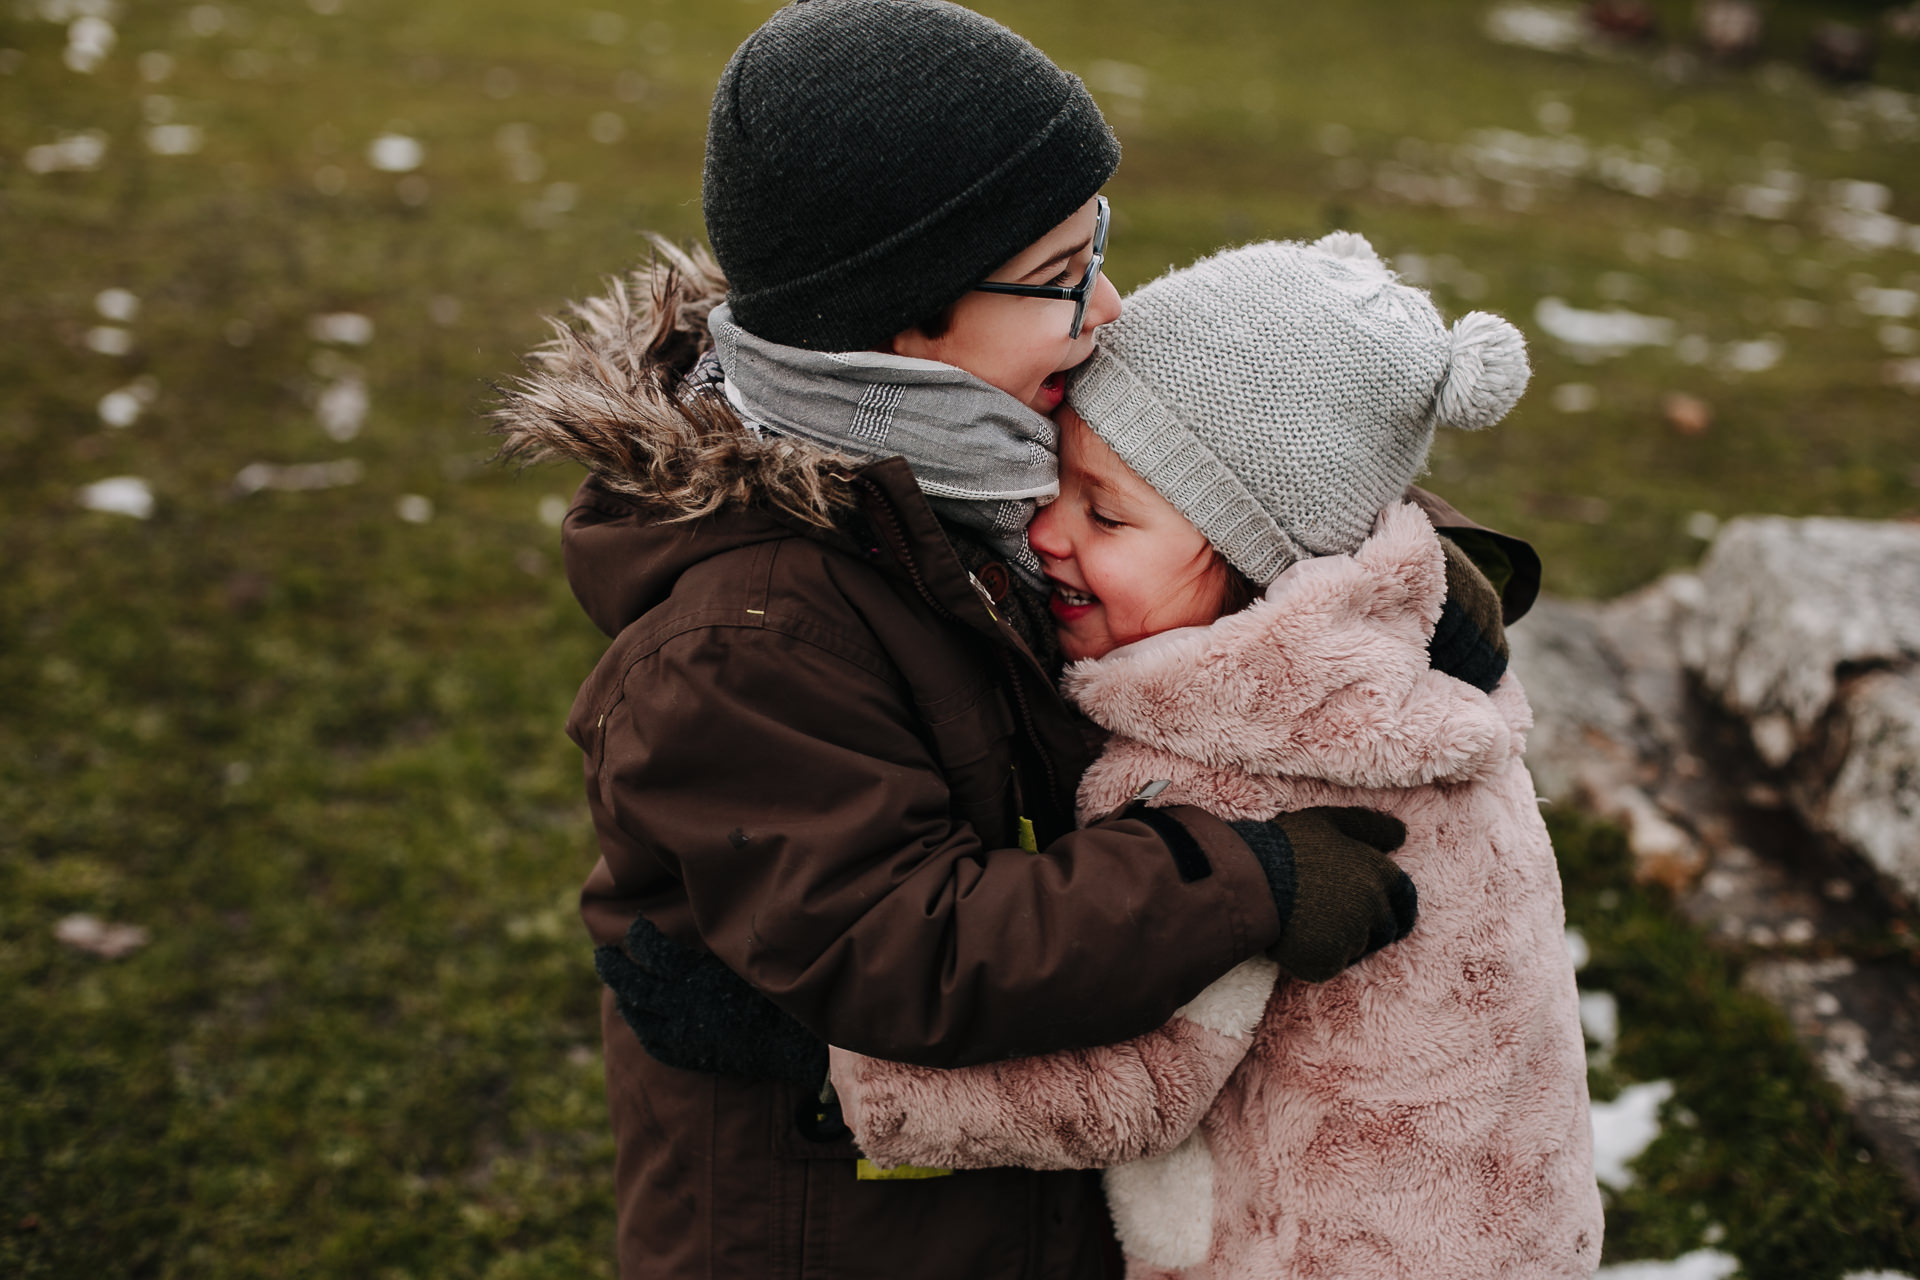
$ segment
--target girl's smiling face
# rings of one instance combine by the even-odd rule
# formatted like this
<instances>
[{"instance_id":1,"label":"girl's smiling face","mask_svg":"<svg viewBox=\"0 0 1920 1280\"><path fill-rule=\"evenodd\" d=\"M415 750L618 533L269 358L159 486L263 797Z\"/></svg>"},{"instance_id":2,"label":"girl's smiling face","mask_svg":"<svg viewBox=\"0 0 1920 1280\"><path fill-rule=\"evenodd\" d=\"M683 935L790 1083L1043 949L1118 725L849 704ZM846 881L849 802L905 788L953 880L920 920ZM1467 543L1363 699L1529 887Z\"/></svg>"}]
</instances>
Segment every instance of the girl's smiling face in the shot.
<instances>
[{"instance_id":1,"label":"girl's smiling face","mask_svg":"<svg viewBox=\"0 0 1920 1280\"><path fill-rule=\"evenodd\" d=\"M1061 430L1059 498L1041 510L1029 527L1029 539L1055 589L1050 602L1063 652L1069 660L1100 657L1119 647L1166 630L1210 623L1219 617L1227 592L1230 569L1207 541L1167 500L1129 469L1071 408L1064 405L1055 416Z\"/></svg>"}]
</instances>

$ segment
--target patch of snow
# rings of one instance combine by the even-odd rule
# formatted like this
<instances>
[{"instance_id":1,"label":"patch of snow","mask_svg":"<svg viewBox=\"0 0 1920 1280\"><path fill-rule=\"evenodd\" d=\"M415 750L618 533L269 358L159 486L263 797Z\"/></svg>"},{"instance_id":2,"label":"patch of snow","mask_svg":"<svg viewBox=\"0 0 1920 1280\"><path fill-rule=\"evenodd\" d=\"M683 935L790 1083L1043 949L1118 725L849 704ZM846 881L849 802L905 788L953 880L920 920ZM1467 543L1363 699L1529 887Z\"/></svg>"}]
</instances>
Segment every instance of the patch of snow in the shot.
<instances>
[{"instance_id":1,"label":"patch of snow","mask_svg":"<svg viewBox=\"0 0 1920 1280\"><path fill-rule=\"evenodd\" d=\"M170 123L150 127L146 133L146 146L155 155L172 156L188 155L198 152L204 144L204 132L199 126L179 123Z\"/></svg>"},{"instance_id":2,"label":"patch of snow","mask_svg":"<svg viewBox=\"0 0 1920 1280\"><path fill-rule=\"evenodd\" d=\"M63 135L54 142L28 148L22 162L30 172L38 174L67 171L89 171L98 167L106 154L108 137L97 129Z\"/></svg>"},{"instance_id":3,"label":"patch of snow","mask_svg":"<svg viewBox=\"0 0 1920 1280\"><path fill-rule=\"evenodd\" d=\"M434 506L430 498L417 494L408 494L400 497L395 504L396 515L405 522L416 524L423 524L430 521L434 514Z\"/></svg>"},{"instance_id":4,"label":"patch of snow","mask_svg":"<svg viewBox=\"0 0 1920 1280\"><path fill-rule=\"evenodd\" d=\"M1613 1102L1592 1104L1591 1112L1596 1179L1603 1184L1621 1189L1632 1184L1634 1176L1628 1167L1660 1134L1659 1111L1674 1094L1671 1081L1655 1081L1626 1087Z\"/></svg>"},{"instance_id":5,"label":"patch of snow","mask_svg":"<svg viewBox=\"0 0 1920 1280\"><path fill-rule=\"evenodd\" d=\"M355 375L344 375L335 379L322 389L316 401L316 416L322 428L331 439L343 443L354 438L359 434L370 407L370 398L365 382Z\"/></svg>"},{"instance_id":6,"label":"patch of snow","mask_svg":"<svg viewBox=\"0 0 1920 1280\"><path fill-rule=\"evenodd\" d=\"M1575 358L1596 359L1620 355L1636 346L1668 346L1673 342L1675 325L1671 319L1640 314L1617 308L1601 311L1577 309L1556 296L1540 299L1535 310L1535 323L1550 337L1561 343Z\"/></svg>"},{"instance_id":7,"label":"patch of snow","mask_svg":"<svg viewBox=\"0 0 1920 1280\"><path fill-rule=\"evenodd\" d=\"M116 326L101 325L90 328L85 335L85 343L92 350L100 354L118 357L129 354L134 346L134 336L131 330Z\"/></svg>"},{"instance_id":8,"label":"patch of snow","mask_svg":"<svg viewBox=\"0 0 1920 1280\"><path fill-rule=\"evenodd\" d=\"M102 16L86 15L74 19L68 27L68 42L62 58L71 70L84 74L91 74L108 55L116 42L117 34L114 26Z\"/></svg>"},{"instance_id":9,"label":"patch of snow","mask_svg":"<svg viewBox=\"0 0 1920 1280\"><path fill-rule=\"evenodd\" d=\"M125 387L112 391L102 398L97 407L98 416L108 428L123 429L132 425L157 396L158 385L151 377L143 377Z\"/></svg>"},{"instance_id":10,"label":"patch of snow","mask_svg":"<svg viewBox=\"0 0 1920 1280\"><path fill-rule=\"evenodd\" d=\"M1577 972L1583 969L1589 962L1591 954L1589 945L1583 934L1578 929L1568 928L1565 932L1566 945L1572 967Z\"/></svg>"},{"instance_id":11,"label":"patch of snow","mask_svg":"<svg viewBox=\"0 0 1920 1280\"><path fill-rule=\"evenodd\" d=\"M374 336L374 324L370 318L362 314L350 312L337 312L313 316L308 323L309 336L318 342L359 346L368 344Z\"/></svg>"},{"instance_id":12,"label":"patch of snow","mask_svg":"<svg viewBox=\"0 0 1920 1280\"><path fill-rule=\"evenodd\" d=\"M124 515L143 520L150 517L154 509L154 496L146 480L136 476L119 476L102 480L80 488L77 496L81 505L89 510Z\"/></svg>"},{"instance_id":13,"label":"patch of snow","mask_svg":"<svg viewBox=\"0 0 1920 1280\"><path fill-rule=\"evenodd\" d=\"M325 462L285 465L257 462L249 464L236 474L233 483L234 492L244 495L267 490L290 492L314 491L356 484L364 478L364 467L358 460L349 458Z\"/></svg>"},{"instance_id":14,"label":"patch of snow","mask_svg":"<svg viewBox=\"0 0 1920 1280\"><path fill-rule=\"evenodd\" d=\"M63 917L54 927L54 937L63 944L102 958L115 959L122 957L148 944L150 937L149 931L142 926L104 922L90 914L80 913Z\"/></svg>"},{"instance_id":15,"label":"patch of snow","mask_svg":"<svg viewBox=\"0 0 1920 1280\"><path fill-rule=\"evenodd\" d=\"M419 168L424 163L425 151L423 144L417 139L400 133L386 133L378 136L369 144L367 155L369 164L377 170L384 172L407 173Z\"/></svg>"},{"instance_id":16,"label":"patch of snow","mask_svg":"<svg viewBox=\"0 0 1920 1280\"><path fill-rule=\"evenodd\" d=\"M1904 288L1881 288L1869 285L1862 285L1854 290L1854 303L1864 315L1896 319L1912 318L1920 308L1920 292Z\"/></svg>"},{"instance_id":17,"label":"patch of snow","mask_svg":"<svg viewBox=\"0 0 1920 1280\"><path fill-rule=\"evenodd\" d=\"M1483 29L1488 37L1499 43L1557 53L1573 51L1585 44L1588 34L1580 10L1572 6L1551 6L1535 4L1504 4L1491 9L1484 18Z\"/></svg>"},{"instance_id":18,"label":"patch of snow","mask_svg":"<svg viewBox=\"0 0 1920 1280\"><path fill-rule=\"evenodd\" d=\"M128 323L136 319L141 301L135 294L123 288L114 287L103 290L96 295L94 303L97 312L105 319L119 323Z\"/></svg>"},{"instance_id":19,"label":"patch of snow","mask_svg":"<svg viewBox=\"0 0 1920 1280\"><path fill-rule=\"evenodd\" d=\"M1786 344L1778 335L1768 335L1759 339L1731 342L1723 349L1720 364L1727 370L1738 373L1758 373L1773 368L1785 354Z\"/></svg>"},{"instance_id":20,"label":"patch of snow","mask_svg":"<svg viewBox=\"0 0 1920 1280\"><path fill-rule=\"evenodd\" d=\"M1740 1269L1739 1259L1713 1249L1702 1249L1669 1261L1639 1261L1602 1267L1595 1274L1595 1280L1726 1280Z\"/></svg>"},{"instance_id":21,"label":"patch of snow","mask_svg":"<svg viewBox=\"0 0 1920 1280\"><path fill-rule=\"evenodd\" d=\"M1596 1044L1603 1053L1610 1053L1617 1044L1619 1032L1619 1017L1617 1001L1612 993L1604 991L1579 992L1578 1003L1579 1017L1585 1035Z\"/></svg>"},{"instance_id":22,"label":"patch of snow","mask_svg":"<svg viewBox=\"0 0 1920 1280\"><path fill-rule=\"evenodd\" d=\"M540 499L538 505L538 515L541 522L556 529L562 525L570 504L567 498L558 494L547 494Z\"/></svg>"}]
</instances>

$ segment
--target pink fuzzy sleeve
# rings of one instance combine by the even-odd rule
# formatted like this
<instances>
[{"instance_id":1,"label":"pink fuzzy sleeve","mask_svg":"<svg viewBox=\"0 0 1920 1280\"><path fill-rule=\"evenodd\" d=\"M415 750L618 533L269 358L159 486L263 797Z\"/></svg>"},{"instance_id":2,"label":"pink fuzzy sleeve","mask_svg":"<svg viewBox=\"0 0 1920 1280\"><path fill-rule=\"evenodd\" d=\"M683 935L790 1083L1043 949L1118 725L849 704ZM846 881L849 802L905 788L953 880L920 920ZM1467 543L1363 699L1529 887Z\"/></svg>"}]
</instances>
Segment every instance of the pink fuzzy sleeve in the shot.
<instances>
[{"instance_id":1,"label":"pink fuzzy sleeve","mask_svg":"<svg viewBox=\"0 0 1920 1280\"><path fill-rule=\"evenodd\" d=\"M884 1167L905 1164L953 1168L1016 1166L1045 1169L1101 1167L1167 1152L1191 1134L1245 1053L1275 977L1268 961L1249 961L1209 988L1159 1030L1120 1044L944 1071L873 1059L835 1047L831 1054L831 1075L848 1125L866 1156Z\"/></svg>"}]
</instances>

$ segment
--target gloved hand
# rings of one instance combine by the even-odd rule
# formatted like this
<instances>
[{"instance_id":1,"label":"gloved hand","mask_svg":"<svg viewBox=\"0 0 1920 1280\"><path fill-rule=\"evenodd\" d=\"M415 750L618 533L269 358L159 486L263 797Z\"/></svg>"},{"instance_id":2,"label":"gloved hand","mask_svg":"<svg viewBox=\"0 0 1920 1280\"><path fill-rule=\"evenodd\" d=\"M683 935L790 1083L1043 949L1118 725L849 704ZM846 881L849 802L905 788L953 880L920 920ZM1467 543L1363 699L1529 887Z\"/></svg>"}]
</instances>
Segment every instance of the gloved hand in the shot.
<instances>
[{"instance_id":1,"label":"gloved hand","mask_svg":"<svg viewBox=\"0 0 1920 1280\"><path fill-rule=\"evenodd\" d=\"M1283 935L1266 953L1294 978L1315 982L1328 980L1362 958L1408 935L1417 919L1417 893L1411 878L1387 855L1405 842L1406 825L1390 815L1370 809L1323 807L1282 814L1267 822L1237 821L1229 823L1260 859L1282 919Z\"/></svg>"},{"instance_id":2,"label":"gloved hand","mask_svg":"<svg viewBox=\"0 0 1920 1280\"><path fill-rule=\"evenodd\" d=\"M595 970L615 995L618 1009L650 1055L668 1067L761 1079L782 1079L816 1089L827 1074L827 1045L711 953L675 943L643 916L637 916L622 946L603 945L595 949Z\"/></svg>"}]
</instances>

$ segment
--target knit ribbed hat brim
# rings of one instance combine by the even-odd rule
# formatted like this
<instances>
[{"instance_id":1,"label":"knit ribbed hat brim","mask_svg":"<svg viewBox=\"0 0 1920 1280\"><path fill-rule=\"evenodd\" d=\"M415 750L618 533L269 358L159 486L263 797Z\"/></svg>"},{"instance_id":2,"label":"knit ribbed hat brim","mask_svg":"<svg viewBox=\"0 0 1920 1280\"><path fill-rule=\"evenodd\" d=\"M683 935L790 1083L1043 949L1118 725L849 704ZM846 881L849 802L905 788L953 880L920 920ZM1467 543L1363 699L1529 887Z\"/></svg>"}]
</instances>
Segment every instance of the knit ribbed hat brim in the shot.
<instances>
[{"instance_id":1,"label":"knit ribbed hat brim","mask_svg":"<svg viewBox=\"0 0 1920 1280\"><path fill-rule=\"evenodd\" d=\"M1257 584L1269 583L1291 564L1312 554L1284 529L1171 406L1111 352L1097 347L1091 359L1076 371L1072 384L1071 405L1123 462L1179 510L1233 566Z\"/></svg>"}]
</instances>

